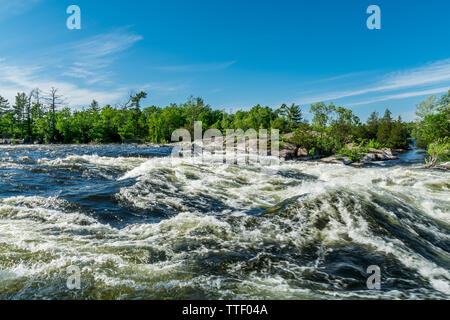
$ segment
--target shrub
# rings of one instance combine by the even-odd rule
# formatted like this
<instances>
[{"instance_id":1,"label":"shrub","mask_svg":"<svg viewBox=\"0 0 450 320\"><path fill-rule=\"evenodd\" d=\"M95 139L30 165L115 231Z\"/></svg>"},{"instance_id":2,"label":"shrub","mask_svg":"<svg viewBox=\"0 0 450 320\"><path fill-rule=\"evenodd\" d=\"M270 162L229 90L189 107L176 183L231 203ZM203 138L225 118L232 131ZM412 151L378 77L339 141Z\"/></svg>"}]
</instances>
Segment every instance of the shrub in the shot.
<instances>
[{"instance_id":1,"label":"shrub","mask_svg":"<svg viewBox=\"0 0 450 320\"><path fill-rule=\"evenodd\" d=\"M354 162L358 162L360 161L362 157L362 153L360 148L356 148L350 149L344 148L339 151L339 154L345 155L351 160Z\"/></svg>"},{"instance_id":2,"label":"shrub","mask_svg":"<svg viewBox=\"0 0 450 320\"><path fill-rule=\"evenodd\" d=\"M383 146L379 143L377 142L373 139L372 138L366 146L367 149L371 148L376 149L382 149Z\"/></svg>"},{"instance_id":3,"label":"shrub","mask_svg":"<svg viewBox=\"0 0 450 320\"><path fill-rule=\"evenodd\" d=\"M443 138L441 138L434 142L429 145L427 151L429 155L428 159L426 159L426 162L428 166L434 166L439 163L441 162L445 162L450 160L450 139L447 137Z\"/></svg>"}]
</instances>

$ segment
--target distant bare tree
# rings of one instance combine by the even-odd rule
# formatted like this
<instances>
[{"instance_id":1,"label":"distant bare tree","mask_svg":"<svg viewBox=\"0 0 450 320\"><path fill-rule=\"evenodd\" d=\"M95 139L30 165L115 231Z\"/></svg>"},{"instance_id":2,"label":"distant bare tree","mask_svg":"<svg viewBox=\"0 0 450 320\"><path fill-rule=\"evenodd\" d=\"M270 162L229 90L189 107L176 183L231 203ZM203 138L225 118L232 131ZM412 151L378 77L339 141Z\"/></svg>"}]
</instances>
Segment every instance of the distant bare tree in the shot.
<instances>
[{"instance_id":1,"label":"distant bare tree","mask_svg":"<svg viewBox=\"0 0 450 320\"><path fill-rule=\"evenodd\" d=\"M53 87L52 87L49 92L44 98L48 105L48 109L50 122L51 138L50 140L53 142L56 140L56 132L57 134L56 125L56 113L58 109L66 104L65 99L64 101L63 96L58 94L58 89Z\"/></svg>"},{"instance_id":2,"label":"distant bare tree","mask_svg":"<svg viewBox=\"0 0 450 320\"><path fill-rule=\"evenodd\" d=\"M128 106L132 103L133 99L134 95L135 97L135 92L132 90L130 90L127 95L127 98L125 99L121 102L117 104L116 103L116 108L124 110L128 108Z\"/></svg>"}]
</instances>

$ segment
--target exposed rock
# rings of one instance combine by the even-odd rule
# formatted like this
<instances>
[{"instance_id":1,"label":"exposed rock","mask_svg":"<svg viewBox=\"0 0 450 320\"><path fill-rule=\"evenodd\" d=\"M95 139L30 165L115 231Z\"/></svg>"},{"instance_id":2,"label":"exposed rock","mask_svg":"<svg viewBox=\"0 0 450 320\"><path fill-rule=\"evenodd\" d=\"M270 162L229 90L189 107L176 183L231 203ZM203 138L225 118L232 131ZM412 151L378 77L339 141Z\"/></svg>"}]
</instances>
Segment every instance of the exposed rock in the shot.
<instances>
[{"instance_id":1,"label":"exposed rock","mask_svg":"<svg viewBox=\"0 0 450 320\"><path fill-rule=\"evenodd\" d=\"M441 163L435 166L435 168L439 169L450 170L450 162L444 162L446 163Z\"/></svg>"},{"instance_id":2,"label":"exposed rock","mask_svg":"<svg viewBox=\"0 0 450 320\"><path fill-rule=\"evenodd\" d=\"M0 144L24 144L25 142L25 140L23 139L0 139Z\"/></svg>"},{"instance_id":3,"label":"exposed rock","mask_svg":"<svg viewBox=\"0 0 450 320\"><path fill-rule=\"evenodd\" d=\"M364 162L373 162L380 161L397 160L398 158L397 156L391 155L390 155L387 153L381 152L383 153L369 153L364 156L363 161Z\"/></svg>"},{"instance_id":4,"label":"exposed rock","mask_svg":"<svg viewBox=\"0 0 450 320\"><path fill-rule=\"evenodd\" d=\"M349 165L354 162L345 155L335 155L329 157L320 159L321 162L330 163L342 164L347 165Z\"/></svg>"},{"instance_id":5,"label":"exposed rock","mask_svg":"<svg viewBox=\"0 0 450 320\"><path fill-rule=\"evenodd\" d=\"M385 152L382 150L371 148L370 148L367 150L371 153L379 154L383 154Z\"/></svg>"},{"instance_id":6,"label":"exposed rock","mask_svg":"<svg viewBox=\"0 0 450 320\"><path fill-rule=\"evenodd\" d=\"M297 153L297 157L308 157L309 155L308 150L306 148L300 147L302 148L298 148Z\"/></svg>"},{"instance_id":7,"label":"exposed rock","mask_svg":"<svg viewBox=\"0 0 450 320\"><path fill-rule=\"evenodd\" d=\"M360 168L364 166L364 163L362 162L354 162L350 164L350 166L358 168Z\"/></svg>"},{"instance_id":8,"label":"exposed rock","mask_svg":"<svg viewBox=\"0 0 450 320\"><path fill-rule=\"evenodd\" d=\"M382 151L390 156L396 156L398 153L394 150L390 148L383 148Z\"/></svg>"},{"instance_id":9,"label":"exposed rock","mask_svg":"<svg viewBox=\"0 0 450 320\"><path fill-rule=\"evenodd\" d=\"M389 148L384 148L381 150L377 149L369 148L369 153L365 154L366 155L362 158L364 163L371 162L382 161L397 160L398 158L397 153L391 149Z\"/></svg>"},{"instance_id":10,"label":"exposed rock","mask_svg":"<svg viewBox=\"0 0 450 320\"><path fill-rule=\"evenodd\" d=\"M289 140L293 138L294 136L294 132L289 132L291 133L287 133L283 135L283 138L287 140Z\"/></svg>"},{"instance_id":11,"label":"exposed rock","mask_svg":"<svg viewBox=\"0 0 450 320\"><path fill-rule=\"evenodd\" d=\"M284 142L280 148L279 152L279 156L284 159L287 160L292 160L296 158L297 156L297 149L298 149L295 144Z\"/></svg>"}]
</instances>

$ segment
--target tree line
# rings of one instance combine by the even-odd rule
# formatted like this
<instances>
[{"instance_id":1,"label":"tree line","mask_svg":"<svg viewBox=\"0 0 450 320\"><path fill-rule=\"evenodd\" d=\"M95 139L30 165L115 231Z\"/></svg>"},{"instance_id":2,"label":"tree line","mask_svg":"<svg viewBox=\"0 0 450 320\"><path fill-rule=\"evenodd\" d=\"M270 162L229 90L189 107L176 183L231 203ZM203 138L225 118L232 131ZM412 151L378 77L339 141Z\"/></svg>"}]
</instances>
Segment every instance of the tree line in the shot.
<instances>
[{"instance_id":1,"label":"tree line","mask_svg":"<svg viewBox=\"0 0 450 320\"><path fill-rule=\"evenodd\" d=\"M56 88L52 88L49 93L43 94L41 90L36 89L29 93L18 93L13 104L0 96L0 134L4 137L10 137L43 143L118 143L132 139L137 139L157 143L170 142L173 130L183 128L193 132L194 121L202 121L204 130L211 128L219 129L225 134L227 129L278 129L281 134L294 132L288 140L307 149L312 154L329 154L337 152L349 143L369 145L375 147L406 148L408 144L408 138L417 139L418 146L425 147L437 140L449 136L449 109L450 91L439 99L433 96L418 105L416 112L418 119L414 122L405 122L399 117L394 119L390 110L386 110L382 117L374 111L364 123L350 109L332 104L328 105L322 102L311 105L309 111L312 115L312 122L307 121L300 106L294 104L288 105L284 104L278 108L256 105L248 111L240 110L233 113L214 109L200 98L191 97L184 103L171 105L162 108L153 106L143 108L142 101L148 94L144 92L130 95L126 102L116 106L107 105L101 108L95 99L90 105L80 109L72 109L67 106Z\"/></svg>"}]
</instances>

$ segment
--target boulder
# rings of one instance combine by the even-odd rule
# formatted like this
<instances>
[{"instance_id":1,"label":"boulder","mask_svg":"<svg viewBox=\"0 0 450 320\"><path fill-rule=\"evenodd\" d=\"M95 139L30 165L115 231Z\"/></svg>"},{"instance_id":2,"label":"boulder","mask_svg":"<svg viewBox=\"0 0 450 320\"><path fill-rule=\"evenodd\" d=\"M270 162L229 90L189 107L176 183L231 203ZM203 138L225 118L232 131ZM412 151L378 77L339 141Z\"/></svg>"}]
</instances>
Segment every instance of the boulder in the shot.
<instances>
[{"instance_id":1,"label":"boulder","mask_svg":"<svg viewBox=\"0 0 450 320\"><path fill-rule=\"evenodd\" d=\"M330 163L342 164L347 165L349 165L354 162L346 156L344 155L336 155L320 159L321 162Z\"/></svg>"},{"instance_id":2,"label":"boulder","mask_svg":"<svg viewBox=\"0 0 450 320\"><path fill-rule=\"evenodd\" d=\"M394 150L390 148L383 148L382 151L386 154L392 157L392 156L396 156L397 154L398 153Z\"/></svg>"},{"instance_id":3,"label":"boulder","mask_svg":"<svg viewBox=\"0 0 450 320\"><path fill-rule=\"evenodd\" d=\"M289 132L291 133L287 133L283 135L283 138L287 140L289 140L293 138L294 134L294 132Z\"/></svg>"},{"instance_id":4,"label":"boulder","mask_svg":"<svg viewBox=\"0 0 450 320\"><path fill-rule=\"evenodd\" d=\"M297 156L297 146L291 143L285 142L280 146L279 155L280 157L285 159L286 160L292 160L296 158Z\"/></svg>"},{"instance_id":5,"label":"boulder","mask_svg":"<svg viewBox=\"0 0 450 320\"><path fill-rule=\"evenodd\" d=\"M439 169L450 170L450 162L443 162L445 163L441 163L435 166L435 167Z\"/></svg>"},{"instance_id":6,"label":"boulder","mask_svg":"<svg viewBox=\"0 0 450 320\"><path fill-rule=\"evenodd\" d=\"M385 151L387 151L388 152L381 151L383 150L371 149L376 152L371 152L366 154L363 159L363 162L373 162L380 161L397 160L398 158L397 156L393 155L393 153L390 149Z\"/></svg>"},{"instance_id":7,"label":"boulder","mask_svg":"<svg viewBox=\"0 0 450 320\"><path fill-rule=\"evenodd\" d=\"M382 150L371 148L370 148L367 150L371 153L378 154L382 154L385 152Z\"/></svg>"},{"instance_id":8,"label":"boulder","mask_svg":"<svg viewBox=\"0 0 450 320\"><path fill-rule=\"evenodd\" d=\"M308 157L309 155L308 150L306 148L300 147L299 149L298 147L297 153L297 157Z\"/></svg>"}]
</instances>

